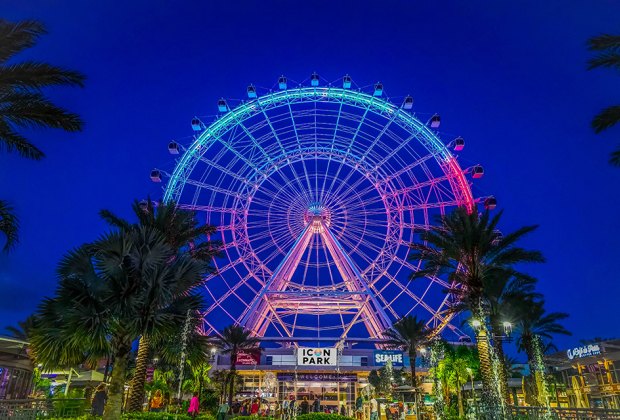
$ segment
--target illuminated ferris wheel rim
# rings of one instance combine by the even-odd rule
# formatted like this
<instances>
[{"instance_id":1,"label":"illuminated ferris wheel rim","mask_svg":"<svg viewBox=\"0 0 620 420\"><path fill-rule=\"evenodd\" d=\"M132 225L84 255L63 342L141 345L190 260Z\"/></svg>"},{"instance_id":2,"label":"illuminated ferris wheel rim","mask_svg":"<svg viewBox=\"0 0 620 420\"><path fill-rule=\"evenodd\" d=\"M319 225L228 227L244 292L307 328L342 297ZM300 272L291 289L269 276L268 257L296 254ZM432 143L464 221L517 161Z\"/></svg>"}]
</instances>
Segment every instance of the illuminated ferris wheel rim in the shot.
<instances>
[{"instance_id":1,"label":"illuminated ferris wheel rim","mask_svg":"<svg viewBox=\"0 0 620 420\"><path fill-rule=\"evenodd\" d=\"M271 108L287 105L299 101L314 101L318 99L326 101L334 101L389 116L396 122L401 123L403 127L415 130L416 134L410 139L420 141L419 134L426 142L425 146L430 153L443 161L451 170L463 196L460 204L471 210L476 205L467 181L455 157L428 127L413 116L395 105L377 97L363 92L334 87L298 87L268 94L246 102L231 110L207 128L193 143L182 157L171 176L164 193L164 202L177 201L181 193L180 188L198 160L204 148L208 148L210 143L217 141L218 135L252 116L266 111ZM254 175L265 175L268 163L262 168L258 168Z\"/></svg>"},{"instance_id":2,"label":"illuminated ferris wheel rim","mask_svg":"<svg viewBox=\"0 0 620 420\"><path fill-rule=\"evenodd\" d=\"M292 105L308 103L333 103L352 107L364 112L360 127L367 113L373 113L390 122L384 127L394 124L411 134L401 143L417 142L425 148L427 152L423 159L434 159L446 175L444 181L448 181L455 198L451 206L464 206L471 210L475 208L475 202L467 180L455 157L428 126L400 107L377 96L344 88L312 86L286 89L257 97L245 102L231 110L225 103L225 113L202 132L185 152L171 175L164 194L164 201L176 201L181 207L210 212L209 206L200 206L195 203L185 204L181 199L185 185L192 182L192 173L204 154L218 141L222 142L221 136L235 127L242 127L253 141L252 135L243 124L253 117L264 115L267 122L271 125L267 112L287 106L294 124ZM383 156L370 153L375 143L364 153L357 153L350 148L344 149L345 144L335 144L340 140L335 134L331 146L318 147L318 143L305 148L297 137L299 147L294 147L277 154L266 153L257 140L257 146L262 152L261 159L245 161L252 167L244 177L239 190L234 192L234 204L229 205L230 210L245 219L245 226L226 226L238 236L232 246L242 248L236 261L249 259L249 264L266 272L268 276L274 275L257 256L253 249L247 227L248 215L254 195L269 178L284 166L308 159L338 159L352 170L360 172L374 183L380 183L384 188L380 194L388 217L385 223L389 230L386 234L386 245L390 237L397 236L397 242L392 241L391 246L400 246L408 238L403 237L402 223L389 218L395 204L387 204L385 195L397 197L403 186L393 185L392 180L398 178L398 173L386 169L382 163L388 161ZM446 309L447 296L436 310L424 302L426 291L418 298L401 286L403 292L414 300L414 306L421 305L433 315L429 321L437 333L450 322L451 315ZM416 269L415 264L411 264L401 257L397 260L395 252L384 244L377 257L387 261L381 269L388 267L395 261L410 269ZM367 272L375 265L374 260L359 276L370 276L368 286L372 289L377 281ZM326 287L305 287L306 292L325 293ZM223 303L216 296L212 296L214 301L207 313ZM254 308L248 305L243 317L246 321ZM241 277L234 265L227 264L222 267L226 272L231 268ZM445 287L447 283L435 278L428 287L434 282ZM236 240L244 236L245 246L239 246ZM383 299L383 303L396 315L387 300ZM336 244L344 237L335 235L333 240ZM296 227L295 236L303 229L303 224ZM313 329L302 325L297 327L301 331ZM296 325L282 322L283 329ZM225 251L228 255L232 244L225 245ZM338 120L333 130L338 131ZM383 132L374 141L379 142ZM310 219L304 216L306 226ZM403 146L396 146L395 153ZM237 286L231 288L234 295ZM305 206L313 205L306 201ZM276 138L276 131L271 127ZM395 281L395 276L389 279Z\"/></svg>"}]
</instances>

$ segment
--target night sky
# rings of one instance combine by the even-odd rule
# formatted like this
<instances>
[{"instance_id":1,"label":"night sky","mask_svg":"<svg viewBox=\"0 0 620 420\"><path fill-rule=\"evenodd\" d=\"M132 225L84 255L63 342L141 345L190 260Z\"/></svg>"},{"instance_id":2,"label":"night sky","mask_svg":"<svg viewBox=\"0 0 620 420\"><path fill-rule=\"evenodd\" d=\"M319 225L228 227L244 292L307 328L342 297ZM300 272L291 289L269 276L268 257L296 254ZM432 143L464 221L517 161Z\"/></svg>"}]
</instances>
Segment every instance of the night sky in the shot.
<instances>
[{"instance_id":1,"label":"night sky","mask_svg":"<svg viewBox=\"0 0 620 420\"><path fill-rule=\"evenodd\" d=\"M29 137L48 154L44 161L32 162L8 154L0 154L0 197L13 203L22 221L21 244L12 254L0 256L0 326L13 324L29 315L43 296L51 294L56 285L55 266L64 252L96 237L107 229L97 212L105 207L129 218L132 199L161 195L161 187L148 179L152 167L172 167L173 161L166 148L171 139L186 141L192 135L190 120L195 115L215 115L218 97L243 98L248 83L270 88L281 74L302 82L315 70L326 79L336 81L348 72L361 87L382 80L387 96L413 95L417 112L442 114L441 137L447 141L461 134L468 144L458 159L464 167L481 162L487 174L472 186L475 196L495 195L505 212L501 229L508 232L528 223L541 226L523 245L542 250L549 262L528 270L540 279L540 291L546 295L549 310L571 313L565 324L575 335L556 339L560 349L575 345L580 339L619 336L618 320L620 241L620 169L607 165L608 154L619 140L620 127L596 136L588 125L599 109L620 101L620 73L609 70L586 71L586 39L600 33L620 33L620 2L616 1L415 1L252 1L63 1L5 0L0 3L0 16L8 20L37 19L47 24L50 34L18 58L44 60L84 72L88 77L86 89L60 88L48 91L56 101L81 115L87 124L83 133L71 134L52 130L27 132Z\"/></svg>"}]
</instances>

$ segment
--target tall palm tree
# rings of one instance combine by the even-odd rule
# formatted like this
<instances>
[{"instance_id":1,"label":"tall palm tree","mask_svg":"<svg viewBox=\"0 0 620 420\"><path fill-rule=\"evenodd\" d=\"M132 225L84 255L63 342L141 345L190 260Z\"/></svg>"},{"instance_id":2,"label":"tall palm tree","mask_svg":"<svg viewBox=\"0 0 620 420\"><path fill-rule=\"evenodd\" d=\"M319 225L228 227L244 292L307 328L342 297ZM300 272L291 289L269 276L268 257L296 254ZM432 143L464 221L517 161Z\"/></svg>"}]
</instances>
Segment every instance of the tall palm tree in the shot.
<instances>
[{"instance_id":1,"label":"tall palm tree","mask_svg":"<svg viewBox=\"0 0 620 420\"><path fill-rule=\"evenodd\" d=\"M567 318L569 314L556 312L546 313L543 300L526 299L522 302L518 309L519 317L516 325L519 336L517 340L517 347L519 351L524 351L527 356L531 371L534 377L534 383L537 399L541 406L547 403L545 396L546 390L545 376L546 368L544 360L545 341L550 342L555 334L572 335L558 322Z\"/></svg>"},{"instance_id":2,"label":"tall palm tree","mask_svg":"<svg viewBox=\"0 0 620 420\"><path fill-rule=\"evenodd\" d=\"M417 352L420 347L427 344L430 336L430 331L423 320L418 320L417 316L407 315L399 320L389 329L384 332L386 339L385 343L387 347L400 349L408 354L410 360L411 376L411 386L415 388L417 387L416 369L415 364Z\"/></svg>"},{"instance_id":3,"label":"tall palm tree","mask_svg":"<svg viewBox=\"0 0 620 420\"><path fill-rule=\"evenodd\" d=\"M438 217L437 224L422 232L420 236L421 241L411 244L410 259L422 261L422 267L411 275L412 279L428 276L447 275L452 286L445 289L463 304L456 305L453 311L462 311L466 305L477 325L477 344L480 358L484 400L491 410L499 404L503 407L501 392L493 385L497 378L497 360L491 348L490 333L487 323L490 315L490 304L486 297L488 282L503 278L528 278L529 276L517 270L514 265L530 262L543 262L544 258L539 251L525 249L516 245L521 238L536 229L536 226L526 226L503 236L497 229L501 216L501 211L492 218L487 210L483 213L471 212L464 208L458 208L452 213Z\"/></svg>"},{"instance_id":4,"label":"tall palm tree","mask_svg":"<svg viewBox=\"0 0 620 420\"><path fill-rule=\"evenodd\" d=\"M11 62L15 55L35 45L40 37L46 33L45 27L39 22L28 20L15 23L0 19L0 151L15 152L25 158L38 160L44 157L44 153L19 132L19 129L34 127L58 128L68 131L78 131L82 129L83 124L79 116L56 105L41 92L43 88L57 85L82 86L85 78L82 74L46 63L34 61ZM0 200L0 231L6 238L4 251L8 251L16 245L18 238L18 220L11 206L5 201Z\"/></svg>"},{"instance_id":5,"label":"tall palm tree","mask_svg":"<svg viewBox=\"0 0 620 420\"><path fill-rule=\"evenodd\" d=\"M588 42L588 46L589 50L597 54L588 61L588 70L590 70L601 67L620 70L620 35L603 34L592 38ZM604 109L594 117L591 123L592 127L597 134L617 124L620 120L620 105L614 105ZM620 166L620 148L611 153L609 162L615 166Z\"/></svg>"},{"instance_id":6,"label":"tall palm tree","mask_svg":"<svg viewBox=\"0 0 620 420\"><path fill-rule=\"evenodd\" d=\"M493 278L489 276L484 279L484 298L488 305L490 334L492 338L491 342L496 355L499 368L499 375L500 391L503 399L508 405L509 397L507 363L503 346L513 324L516 316L512 308L525 300L541 297L535 290L537 279L525 275L518 276ZM464 305L464 310L468 308L467 302L462 302L456 305ZM504 326L507 321L509 327Z\"/></svg>"},{"instance_id":7,"label":"tall palm tree","mask_svg":"<svg viewBox=\"0 0 620 420\"><path fill-rule=\"evenodd\" d=\"M251 332L243 327L238 325L232 325L227 327L221 332L221 336L217 342L222 351L223 354L229 354L231 363L230 373L228 381L229 385L228 398L228 404L232 406L232 401L234 394L234 389L236 372L237 358L239 352L246 351L255 351L259 349L260 339L251 335Z\"/></svg>"},{"instance_id":8,"label":"tall palm tree","mask_svg":"<svg viewBox=\"0 0 620 420\"><path fill-rule=\"evenodd\" d=\"M125 376L132 342L142 335L155 339L175 334L184 323L186 312L201 309L202 298L192 290L200 283L207 270L207 264L188 255L179 254L167 244L164 237L156 230L143 227L138 230L127 232L113 232L66 255L59 265L59 285L54 297L45 299L37 312L36 326L33 332L32 346L38 361L49 367L70 365L108 353L114 358L108 401L104 413L104 419L119 419Z\"/></svg>"},{"instance_id":9,"label":"tall palm tree","mask_svg":"<svg viewBox=\"0 0 620 420\"><path fill-rule=\"evenodd\" d=\"M149 199L143 202L134 201L132 208L138 222L134 224L119 217L109 210L100 210L100 216L110 225L126 231L136 230L142 227L151 227L160 232L165 238L167 244L175 250L188 252L194 257L210 263L219 252L219 243L206 239L215 232L215 227L210 225L200 225L195 216L195 212L179 209L173 201L159 205ZM128 411L141 411L145 396L145 390L146 374L150 344L147 336L142 336L139 341L135 370L131 384L129 394ZM209 264L210 272L216 271L213 266Z\"/></svg>"}]
</instances>

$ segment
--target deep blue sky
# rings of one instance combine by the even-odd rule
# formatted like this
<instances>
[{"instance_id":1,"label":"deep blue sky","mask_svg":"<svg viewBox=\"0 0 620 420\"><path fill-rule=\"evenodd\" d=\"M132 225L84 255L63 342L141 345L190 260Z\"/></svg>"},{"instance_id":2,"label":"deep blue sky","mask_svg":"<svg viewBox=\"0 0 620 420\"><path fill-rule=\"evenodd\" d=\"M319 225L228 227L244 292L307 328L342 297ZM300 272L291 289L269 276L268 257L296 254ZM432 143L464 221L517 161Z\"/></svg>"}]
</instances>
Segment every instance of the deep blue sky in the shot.
<instances>
[{"instance_id":1,"label":"deep blue sky","mask_svg":"<svg viewBox=\"0 0 620 420\"><path fill-rule=\"evenodd\" d=\"M530 271L538 276L550 310L570 312L566 325L575 336L556 340L562 349L583 338L620 335L618 324L620 225L620 170L607 165L608 154L618 140L619 128L596 137L588 126L591 118L600 108L620 101L620 74L604 70L586 72L586 40L595 34L620 32L620 2L612 0L585 1L403 1L238 1L66 1L4 0L0 5L0 16L10 20L37 18L47 25L51 34L20 58L35 58L82 71L88 76L86 89L61 88L50 92L59 102L83 115L87 128L77 135L45 130L28 134L48 155L43 162L29 162L12 155L0 154L0 196L13 202L22 220L21 244L15 252L0 257L0 326L12 324L30 314L42 296L54 291L56 263L65 251L95 237L106 229L96 213L103 207L128 216L132 199L160 195L160 188L149 181L149 169L172 164L166 149L169 140L191 136L190 117L215 114L218 97L243 98L248 83L270 87L281 73L301 82L313 71L332 81L348 72L360 86L382 81L389 96L413 95L418 112L441 112L443 137L465 136L468 145L459 157L464 166L482 162L487 174L473 186L476 195L494 194L505 211L502 229L508 231L529 223L541 227L525 244L543 250L549 262Z\"/></svg>"}]
</instances>

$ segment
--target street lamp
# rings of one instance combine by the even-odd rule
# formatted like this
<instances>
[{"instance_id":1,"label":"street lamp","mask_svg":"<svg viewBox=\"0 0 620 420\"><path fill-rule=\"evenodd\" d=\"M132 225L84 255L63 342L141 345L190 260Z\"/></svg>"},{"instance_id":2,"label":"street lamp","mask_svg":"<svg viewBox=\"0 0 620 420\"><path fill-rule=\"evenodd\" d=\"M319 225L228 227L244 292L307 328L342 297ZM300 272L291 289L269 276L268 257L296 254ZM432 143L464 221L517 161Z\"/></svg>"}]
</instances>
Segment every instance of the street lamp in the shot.
<instances>
[{"instance_id":1,"label":"street lamp","mask_svg":"<svg viewBox=\"0 0 620 420\"><path fill-rule=\"evenodd\" d=\"M508 337L511 335L512 331L512 323L508 321L504 321L503 323L504 331L505 335Z\"/></svg>"},{"instance_id":2,"label":"street lamp","mask_svg":"<svg viewBox=\"0 0 620 420\"><path fill-rule=\"evenodd\" d=\"M481 329L482 325L482 322L478 319L473 318L471 322L471 325L476 332L477 332Z\"/></svg>"}]
</instances>

